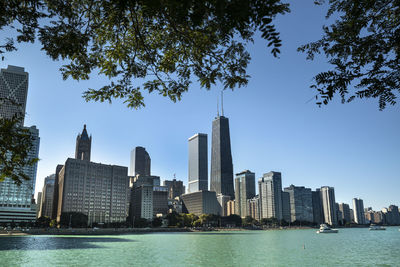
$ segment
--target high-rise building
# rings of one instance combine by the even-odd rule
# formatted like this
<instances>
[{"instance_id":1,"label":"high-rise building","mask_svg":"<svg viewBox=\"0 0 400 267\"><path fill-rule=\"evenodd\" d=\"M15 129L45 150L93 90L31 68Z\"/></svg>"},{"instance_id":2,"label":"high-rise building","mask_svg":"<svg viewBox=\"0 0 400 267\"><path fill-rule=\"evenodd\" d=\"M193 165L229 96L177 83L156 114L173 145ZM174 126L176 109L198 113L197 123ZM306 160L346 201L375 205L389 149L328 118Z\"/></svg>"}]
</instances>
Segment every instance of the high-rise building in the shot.
<instances>
[{"instance_id":1,"label":"high-rise building","mask_svg":"<svg viewBox=\"0 0 400 267\"><path fill-rule=\"evenodd\" d=\"M102 223L121 222L126 221L129 183L127 172L128 168L126 167L96 163L83 160L68 158L59 174L59 195L57 221L59 221L63 212L79 212L88 216L88 223Z\"/></svg>"},{"instance_id":2,"label":"high-rise building","mask_svg":"<svg viewBox=\"0 0 400 267\"><path fill-rule=\"evenodd\" d=\"M68 158L64 165L58 173L58 194L57 220L59 223L63 213L68 212L78 212L88 216L88 224L97 223L103 223L122 222L126 221L128 209L129 181L127 167L90 162L91 149L91 138L88 138L85 126L82 133L77 139L76 152L76 159Z\"/></svg>"},{"instance_id":3,"label":"high-rise building","mask_svg":"<svg viewBox=\"0 0 400 267\"><path fill-rule=\"evenodd\" d=\"M14 115L18 115L21 119L21 127L23 124L25 115L27 98L28 84L28 80L29 76L27 72L25 72L23 67L19 67L10 65L5 69L1 69L0 74L0 118L11 119Z\"/></svg>"},{"instance_id":4,"label":"high-rise building","mask_svg":"<svg viewBox=\"0 0 400 267\"><path fill-rule=\"evenodd\" d=\"M60 165L57 165L55 173L54 187L53 198L52 212L51 219L57 219L58 202L59 196L59 174L63 166L64 165L58 164Z\"/></svg>"},{"instance_id":5,"label":"high-rise building","mask_svg":"<svg viewBox=\"0 0 400 267\"><path fill-rule=\"evenodd\" d=\"M243 218L250 215L248 203L247 200L253 198L255 195L255 173L248 170L244 171L236 174L235 183L235 198L236 202L235 213Z\"/></svg>"},{"instance_id":6,"label":"high-rise building","mask_svg":"<svg viewBox=\"0 0 400 267\"><path fill-rule=\"evenodd\" d=\"M233 200L229 200L226 205L227 207L227 214L226 216L234 215L235 213L235 201Z\"/></svg>"},{"instance_id":7,"label":"high-rise building","mask_svg":"<svg viewBox=\"0 0 400 267\"><path fill-rule=\"evenodd\" d=\"M131 216L132 220L138 219L139 218L143 218L149 220L153 219L153 185L147 184L132 188L131 197Z\"/></svg>"},{"instance_id":8,"label":"high-rise building","mask_svg":"<svg viewBox=\"0 0 400 267\"><path fill-rule=\"evenodd\" d=\"M357 224L365 224L365 218L364 209L363 200L358 198L353 198L353 205L354 215L354 219Z\"/></svg>"},{"instance_id":9,"label":"high-rise building","mask_svg":"<svg viewBox=\"0 0 400 267\"><path fill-rule=\"evenodd\" d=\"M306 188L303 186L300 187L292 185L284 189L285 192L289 193L290 202L290 206L291 222L297 221L302 222L313 222L313 214L312 197L312 193L310 188Z\"/></svg>"},{"instance_id":10,"label":"high-rise building","mask_svg":"<svg viewBox=\"0 0 400 267\"><path fill-rule=\"evenodd\" d=\"M264 174L262 178L260 178L258 183L259 185L259 190L261 213L261 218L275 218L279 220L283 220L282 209L282 186L281 173L272 171Z\"/></svg>"},{"instance_id":11,"label":"high-rise building","mask_svg":"<svg viewBox=\"0 0 400 267\"><path fill-rule=\"evenodd\" d=\"M323 213L324 222L330 225L335 226L337 225L337 217L336 208L335 195L334 188L332 187L326 186L322 186L320 190Z\"/></svg>"},{"instance_id":12,"label":"high-rise building","mask_svg":"<svg viewBox=\"0 0 400 267\"><path fill-rule=\"evenodd\" d=\"M197 192L185 194L181 196L184 208L188 213L192 213L198 216L202 214L208 214L221 215L221 207L217 199L215 192L211 191L197 191Z\"/></svg>"},{"instance_id":13,"label":"high-rise building","mask_svg":"<svg viewBox=\"0 0 400 267\"><path fill-rule=\"evenodd\" d=\"M322 204L320 188L319 190L317 187L316 191L312 191L312 196L313 214L313 222L317 224L321 224L324 223L324 216Z\"/></svg>"},{"instance_id":14,"label":"high-rise building","mask_svg":"<svg viewBox=\"0 0 400 267\"><path fill-rule=\"evenodd\" d=\"M344 221L343 220L343 214L341 210L339 208L339 204L337 203L335 203L335 207L336 211L337 219L338 224L343 225Z\"/></svg>"},{"instance_id":15,"label":"high-rise building","mask_svg":"<svg viewBox=\"0 0 400 267\"><path fill-rule=\"evenodd\" d=\"M389 221L391 225L399 225L400 223L400 215L399 211L398 206L394 205L390 205L388 209Z\"/></svg>"},{"instance_id":16,"label":"high-rise building","mask_svg":"<svg viewBox=\"0 0 400 267\"><path fill-rule=\"evenodd\" d=\"M288 223L291 222L292 222L291 217L290 200L290 196L289 192L282 191L282 217L284 221Z\"/></svg>"},{"instance_id":17,"label":"high-rise building","mask_svg":"<svg viewBox=\"0 0 400 267\"><path fill-rule=\"evenodd\" d=\"M208 191L208 169L207 134L198 133L188 139L189 145L189 150L188 173L188 192L191 193L196 192L201 190Z\"/></svg>"},{"instance_id":18,"label":"high-rise building","mask_svg":"<svg viewBox=\"0 0 400 267\"><path fill-rule=\"evenodd\" d=\"M150 220L159 215L166 215L168 211L168 200L169 188L166 186L160 186L160 176L144 176L138 175L135 176L131 191L130 212L129 210L131 220L140 218L144 218Z\"/></svg>"},{"instance_id":19,"label":"high-rise building","mask_svg":"<svg viewBox=\"0 0 400 267\"><path fill-rule=\"evenodd\" d=\"M229 120L222 115L215 118L212 124L212 140L211 163L211 177L210 190L214 191L218 194L228 195L234 200L233 170L233 165L232 161L231 148L229 126Z\"/></svg>"},{"instance_id":20,"label":"high-rise building","mask_svg":"<svg viewBox=\"0 0 400 267\"><path fill-rule=\"evenodd\" d=\"M36 208L31 207L33 197L35 190L37 167L37 162L32 165L27 165L23 167L23 171L29 178L29 180L23 180L21 185L17 185L12 179L8 177L4 179L4 181L0 182L0 223L3 222L7 223L10 222L34 221L36 218ZM39 130L34 126L25 129L28 129L32 138L32 145L28 155L28 160L38 158L40 138L39 137Z\"/></svg>"},{"instance_id":21,"label":"high-rise building","mask_svg":"<svg viewBox=\"0 0 400 267\"><path fill-rule=\"evenodd\" d=\"M349 223L351 223L350 209L348 204L342 203L339 204L339 209L342 213L342 217L343 221L344 224Z\"/></svg>"},{"instance_id":22,"label":"high-rise building","mask_svg":"<svg viewBox=\"0 0 400 267\"><path fill-rule=\"evenodd\" d=\"M86 129L86 125L85 123L82 133L77 136L76 142L75 159L90 161L91 153L91 146L92 136L89 137Z\"/></svg>"},{"instance_id":23,"label":"high-rise building","mask_svg":"<svg viewBox=\"0 0 400 267\"><path fill-rule=\"evenodd\" d=\"M42 214L40 212L41 205L40 205L42 197L42 192L38 192L36 207L36 218L37 218L41 217L38 215Z\"/></svg>"},{"instance_id":24,"label":"high-rise building","mask_svg":"<svg viewBox=\"0 0 400 267\"><path fill-rule=\"evenodd\" d=\"M217 197L217 199L221 207L221 216L228 216L228 201L230 201L230 196L225 196L221 194L218 194Z\"/></svg>"},{"instance_id":25,"label":"high-rise building","mask_svg":"<svg viewBox=\"0 0 400 267\"><path fill-rule=\"evenodd\" d=\"M130 171L130 175L132 176L141 175L146 176L150 176L151 174L151 159L148 153L144 147L139 146L134 148L131 152Z\"/></svg>"},{"instance_id":26,"label":"high-rise building","mask_svg":"<svg viewBox=\"0 0 400 267\"><path fill-rule=\"evenodd\" d=\"M40 217L49 217L49 219L52 215L53 198L54 190L55 175L53 174L47 177L46 177L44 181L44 185L42 191L41 201L40 205L41 205L40 213Z\"/></svg>"},{"instance_id":27,"label":"high-rise building","mask_svg":"<svg viewBox=\"0 0 400 267\"><path fill-rule=\"evenodd\" d=\"M258 195L252 198L247 200L248 208L248 216L250 216L254 219L258 220L259 221L261 220L260 215L260 200Z\"/></svg>"},{"instance_id":28,"label":"high-rise building","mask_svg":"<svg viewBox=\"0 0 400 267\"><path fill-rule=\"evenodd\" d=\"M185 186L183 185L183 181L179 181L179 180L174 179L172 180L164 180L163 182L163 186L166 186L168 189L168 198L170 199L174 199L175 197L179 197L183 194L185 193Z\"/></svg>"}]
</instances>

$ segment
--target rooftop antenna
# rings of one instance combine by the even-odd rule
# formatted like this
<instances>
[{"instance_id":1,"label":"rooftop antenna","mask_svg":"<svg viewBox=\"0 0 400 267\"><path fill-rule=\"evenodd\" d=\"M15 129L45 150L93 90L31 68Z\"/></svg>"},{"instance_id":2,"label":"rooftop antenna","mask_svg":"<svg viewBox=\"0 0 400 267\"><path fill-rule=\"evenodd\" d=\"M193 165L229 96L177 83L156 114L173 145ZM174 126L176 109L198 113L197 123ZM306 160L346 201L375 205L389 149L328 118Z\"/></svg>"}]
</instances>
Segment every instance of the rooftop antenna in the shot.
<instances>
[{"instance_id":1,"label":"rooftop antenna","mask_svg":"<svg viewBox=\"0 0 400 267\"><path fill-rule=\"evenodd\" d=\"M219 117L219 98L217 94L217 117Z\"/></svg>"},{"instance_id":2,"label":"rooftop antenna","mask_svg":"<svg viewBox=\"0 0 400 267\"><path fill-rule=\"evenodd\" d=\"M223 89L221 92L221 104L222 112L222 116L224 116L223 105Z\"/></svg>"}]
</instances>

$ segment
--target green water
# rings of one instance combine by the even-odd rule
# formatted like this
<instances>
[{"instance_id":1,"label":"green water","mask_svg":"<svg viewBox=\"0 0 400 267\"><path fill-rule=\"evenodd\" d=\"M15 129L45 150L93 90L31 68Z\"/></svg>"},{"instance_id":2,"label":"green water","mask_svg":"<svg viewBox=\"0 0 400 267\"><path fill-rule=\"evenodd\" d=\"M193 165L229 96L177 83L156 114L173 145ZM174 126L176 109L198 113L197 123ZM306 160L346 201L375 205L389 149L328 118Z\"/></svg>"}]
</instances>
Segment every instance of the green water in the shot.
<instances>
[{"instance_id":1,"label":"green water","mask_svg":"<svg viewBox=\"0 0 400 267\"><path fill-rule=\"evenodd\" d=\"M253 266L400 266L400 232L397 227L390 227L385 231L369 231L365 228L361 229L340 229L339 234L316 234L314 230L295 230L220 232L198 233L159 233L136 235L104 236L46 236L0 237L0 266Z\"/></svg>"}]
</instances>

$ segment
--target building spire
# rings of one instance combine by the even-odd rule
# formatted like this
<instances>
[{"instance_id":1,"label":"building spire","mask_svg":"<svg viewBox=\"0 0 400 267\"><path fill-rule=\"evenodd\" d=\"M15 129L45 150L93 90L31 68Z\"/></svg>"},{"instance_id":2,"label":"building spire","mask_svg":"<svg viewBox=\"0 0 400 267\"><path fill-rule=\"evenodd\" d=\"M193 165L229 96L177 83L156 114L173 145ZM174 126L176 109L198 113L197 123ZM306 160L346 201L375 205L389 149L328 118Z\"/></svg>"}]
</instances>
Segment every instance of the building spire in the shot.
<instances>
[{"instance_id":1,"label":"building spire","mask_svg":"<svg viewBox=\"0 0 400 267\"><path fill-rule=\"evenodd\" d=\"M219 98L217 94L217 117L219 117Z\"/></svg>"}]
</instances>

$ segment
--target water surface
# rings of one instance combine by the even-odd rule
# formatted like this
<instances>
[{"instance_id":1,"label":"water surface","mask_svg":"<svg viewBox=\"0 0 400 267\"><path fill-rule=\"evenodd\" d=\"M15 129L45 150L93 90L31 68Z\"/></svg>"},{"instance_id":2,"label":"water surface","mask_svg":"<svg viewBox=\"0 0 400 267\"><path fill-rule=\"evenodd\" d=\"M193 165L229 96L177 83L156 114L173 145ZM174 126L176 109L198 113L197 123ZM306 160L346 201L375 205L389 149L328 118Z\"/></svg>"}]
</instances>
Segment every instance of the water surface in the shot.
<instances>
[{"instance_id":1,"label":"water surface","mask_svg":"<svg viewBox=\"0 0 400 267\"><path fill-rule=\"evenodd\" d=\"M314 230L287 230L181 233L157 233L133 235L95 236L22 236L0 237L0 266L253 266L400 266L400 233L397 227L388 227L386 231L370 231L366 228L354 229L340 229L339 234L316 234Z\"/></svg>"}]
</instances>

